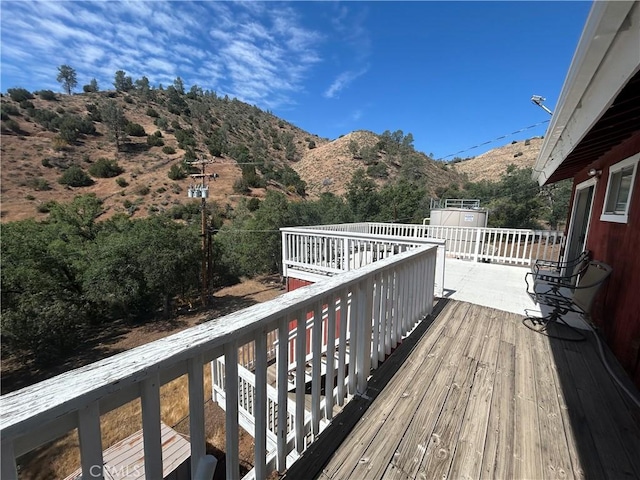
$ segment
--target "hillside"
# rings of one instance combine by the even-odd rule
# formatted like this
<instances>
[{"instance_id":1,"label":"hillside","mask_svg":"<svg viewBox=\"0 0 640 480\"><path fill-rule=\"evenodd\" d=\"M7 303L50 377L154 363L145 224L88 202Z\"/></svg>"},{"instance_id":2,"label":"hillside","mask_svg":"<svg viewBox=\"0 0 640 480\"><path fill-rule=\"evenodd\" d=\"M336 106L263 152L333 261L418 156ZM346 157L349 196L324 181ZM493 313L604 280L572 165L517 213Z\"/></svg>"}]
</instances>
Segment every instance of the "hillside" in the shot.
<instances>
[{"instance_id":1,"label":"hillside","mask_svg":"<svg viewBox=\"0 0 640 480\"><path fill-rule=\"evenodd\" d=\"M462 174L466 174L469 180L475 182L483 180L497 181L511 163L521 168L533 167L535 161L542 146L543 139L539 137L535 137L527 140L515 141L509 144L494 149L476 157L457 163L453 164L453 168Z\"/></svg>"},{"instance_id":2,"label":"hillside","mask_svg":"<svg viewBox=\"0 0 640 480\"><path fill-rule=\"evenodd\" d=\"M1 163L1 193L0 218L4 221L46 217L51 201L66 202L79 194L92 193L104 201L104 219L120 212L135 217L143 217L155 212L173 212L199 200L188 198L187 191L193 180L187 176L185 160L209 159L206 174L217 174L217 179L209 181L210 203L216 202L222 211L234 208L242 198L263 197L267 189L281 190L291 199L317 198L323 191L343 195L354 171L363 167L379 186L400 178L411 178L424 183L428 194L434 196L437 188L465 180L497 179L510 162L524 167L532 165L542 140L533 138L527 147L522 141L499 148L473 159L451 165L436 162L421 152L416 152L401 131L378 134L366 131L355 131L332 141L304 131L270 113L234 99L217 97L215 93L191 91L185 94L170 87L163 89L94 92L70 95L55 94L49 91L31 93L25 91L2 94ZM110 101L121 110L125 122L119 148L112 137L114 131L102 117ZM59 180L73 165L90 174L92 185L79 187L60 184ZM106 163L120 167L123 173L105 179L95 174L96 164ZM183 178L168 178L171 168L183 174Z\"/></svg>"},{"instance_id":3,"label":"hillside","mask_svg":"<svg viewBox=\"0 0 640 480\"><path fill-rule=\"evenodd\" d=\"M280 189L293 198L300 198L291 187L280 180L287 166L302 157L310 143L321 146L328 141L308 133L270 114L238 101L212 96L182 97L179 109L166 92L155 91L154 98L145 98L135 93L113 92L86 93L68 96L56 94L54 100L44 100L38 95L21 102L12 101L7 94L2 95L1 171L2 221L30 218L45 218L49 201L65 202L82 193L93 193L104 200L105 218L121 211L133 216L145 216L152 212L170 210L173 206L188 203L187 190L192 181L189 177L173 180L167 176L172 165L180 165L185 158L212 160L205 173L217 173L219 178L210 182L210 200L216 201L223 209L227 203L233 207L242 196L264 196L264 189L234 189L234 183L242 177L241 167L237 162L257 165L268 170L267 188ZM61 175L73 164L86 171L100 158L115 161L125 171L114 178L94 178L91 186L73 187L58 184ZM122 110L127 121L143 127L143 136L128 135L118 152L106 125L100 118L100 109L107 101L115 101ZM77 139L68 142L61 140L61 125L65 117L89 120L96 130L94 134L79 134ZM162 145L150 146L147 137L160 130ZM175 153L167 153L166 147L174 148Z\"/></svg>"}]
</instances>

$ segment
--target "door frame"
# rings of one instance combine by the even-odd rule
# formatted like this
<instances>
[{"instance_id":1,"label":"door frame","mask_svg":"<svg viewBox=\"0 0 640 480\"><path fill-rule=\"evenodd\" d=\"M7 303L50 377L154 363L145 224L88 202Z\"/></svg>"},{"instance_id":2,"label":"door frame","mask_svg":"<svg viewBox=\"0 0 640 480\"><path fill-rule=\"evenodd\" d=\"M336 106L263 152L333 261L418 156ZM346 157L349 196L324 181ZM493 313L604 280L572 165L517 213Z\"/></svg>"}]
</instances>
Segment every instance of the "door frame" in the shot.
<instances>
[{"instance_id":1,"label":"door frame","mask_svg":"<svg viewBox=\"0 0 640 480\"><path fill-rule=\"evenodd\" d=\"M585 212L584 206L581 207L581 212L577 211L579 207L577 201L580 194L585 190L593 186L593 190L589 204L589 208L586 227L585 228L585 236L584 245L586 246L593 210L594 199L598 181L596 177L593 177L576 185L573 198L570 220L567 231L567 237L564 262L572 259L566 257L572 250L572 244L577 241L575 229L575 222L579 212L582 216ZM580 253L576 251L576 255Z\"/></svg>"}]
</instances>

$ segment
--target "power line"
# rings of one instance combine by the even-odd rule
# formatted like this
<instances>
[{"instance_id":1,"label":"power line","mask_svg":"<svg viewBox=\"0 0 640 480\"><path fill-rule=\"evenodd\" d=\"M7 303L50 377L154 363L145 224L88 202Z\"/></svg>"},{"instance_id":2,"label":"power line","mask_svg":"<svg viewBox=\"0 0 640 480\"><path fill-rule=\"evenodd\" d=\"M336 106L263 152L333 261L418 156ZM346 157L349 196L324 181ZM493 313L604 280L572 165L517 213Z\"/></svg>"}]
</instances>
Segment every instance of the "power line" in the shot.
<instances>
[{"instance_id":1,"label":"power line","mask_svg":"<svg viewBox=\"0 0 640 480\"><path fill-rule=\"evenodd\" d=\"M497 141L519 133L539 126L550 122L550 120L544 120L546 121L539 122L530 126L522 128L511 133L503 135L492 140L487 141L479 144L457 152L444 156L436 160L440 161L449 157L456 156L460 154L480 147Z\"/></svg>"}]
</instances>

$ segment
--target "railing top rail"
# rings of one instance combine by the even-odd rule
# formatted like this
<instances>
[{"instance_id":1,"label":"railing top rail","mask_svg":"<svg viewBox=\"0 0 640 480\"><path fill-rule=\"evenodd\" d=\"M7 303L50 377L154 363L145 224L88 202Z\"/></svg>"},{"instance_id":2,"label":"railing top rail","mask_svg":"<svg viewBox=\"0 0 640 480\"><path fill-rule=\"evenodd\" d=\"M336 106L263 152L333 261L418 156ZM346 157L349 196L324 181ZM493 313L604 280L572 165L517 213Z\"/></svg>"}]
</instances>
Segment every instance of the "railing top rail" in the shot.
<instances>
[{"instance_id":1,"label":"railing top rail","mask_svg":"<svg viewBox=\"0 0 640 480\"><path fill-rule=\"evenodd\" d=\"M323 237L338 237L362 240L377 240L391 243L408 244L446 245L444 240L426 237L412 237L364 233L340 231L325 231L291 228L281 229L282 233L289 233L318 236Z\"/></svg>"},{"instance_id":2,"label":"railing top rail","mask_svg":"<svg viewBox=\"0 0 640 480\"><path fill-rule=\"evenodd\" d=\"M321 225L304 226L288 227L283 227L279 229L282 231L287 231L291 229L306 230L319 230L336 231L334 230L343 231L351 231L359 227L368 227L372 222L359 222L357 223L329 224Z\"/></svg>"},{"instance_id":3,"label":"railing top rail","mask_svg":"<svg viewBox=\"0 0 640 480\"><path fill-rule=\"evenodd\" d=\"M412 224L373 222L363 222L351 224L341 224L310 226L290 227L280 228L281 232L294 233L325 232L333 234L339 234L342 236L351 236L360 235L382 237L389 238L390 236L379 234L365 234L355 231L349 230L350 227L356 228L365 226L369 228L374 227L405 228L410 228L414 227L418 230L423 231L427 231L430 229L446 229L469 230L474 231L481 229L489 233L500 232L504 232L516 234L528 234L543 235L550 234L563 235L563 231L538 229L522 229L495 227L476 227L434 225ZM406 237L398 236L397 238L408 238ZM339 230L334 229L341 226Z\"/></svg>"},{"instance_id":4,"label":"railing top rail","mask_svg":"<svg viewBox=\"0 0 640 480\"><path fill-rule=\"evenodd\" d=\"M436 246L423 246L330 278L302 289L294 290L262 304L258 304L150 343L57 376L0 397L0 429L3 435L11 437L24 434L30 430L52 420L69 414L100 399L137 384L162 370L171 368L179 363L237 340L260 328L268 326L274 321L344 289L370 275L378 273L405 263L415 261L416 257L436 254Z\"/></svg>"}]
</instances>

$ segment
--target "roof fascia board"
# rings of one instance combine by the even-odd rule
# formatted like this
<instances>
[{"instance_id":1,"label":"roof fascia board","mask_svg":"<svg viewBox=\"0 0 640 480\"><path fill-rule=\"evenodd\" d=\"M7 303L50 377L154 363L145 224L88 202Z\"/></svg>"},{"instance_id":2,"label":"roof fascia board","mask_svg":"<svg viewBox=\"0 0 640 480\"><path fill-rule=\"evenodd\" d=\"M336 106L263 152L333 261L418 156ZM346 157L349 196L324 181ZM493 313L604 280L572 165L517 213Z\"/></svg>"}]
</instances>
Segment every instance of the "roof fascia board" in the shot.
<instances>
[{"instance_id":1,"label":"roof fascia board","mask_svg":"<svg viewBox=\"0 0 640 480\"><path fill-rule=\"evenodd\" d=\"M542 186L606 110L627 81L637 70L640 63L639 32L640 10L637 6L637 2L595 1L586 23L564 84L557 107L546 134L540 153L534 166L533 178ZM631 28L622 29L625 20L635 5L631 18Z\"/></svg>"}]
</instances>

